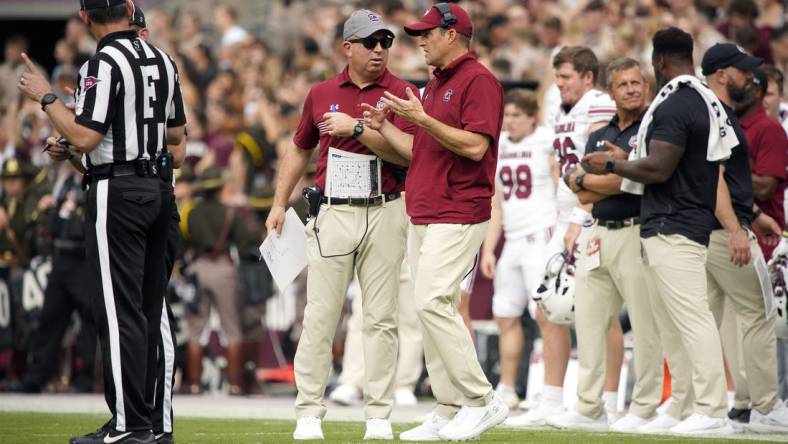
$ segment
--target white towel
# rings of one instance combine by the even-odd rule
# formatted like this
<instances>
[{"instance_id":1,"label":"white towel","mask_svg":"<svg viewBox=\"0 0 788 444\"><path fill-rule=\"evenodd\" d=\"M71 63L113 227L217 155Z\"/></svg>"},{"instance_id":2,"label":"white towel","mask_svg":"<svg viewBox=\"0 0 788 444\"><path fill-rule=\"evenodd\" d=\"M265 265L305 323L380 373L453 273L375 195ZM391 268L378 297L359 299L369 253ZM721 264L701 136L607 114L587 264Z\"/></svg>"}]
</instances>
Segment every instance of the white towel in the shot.
<instances>
[{"instance_id":1,"label":"white towel","mask_svg":"<svg viewBox=\"0 0 788 444\"><path fill-rule=\"evenodd\" d=\"M714 93L698 78L688 75L682 75L673 79L661 89L645 113L638 131L636 146L629 152L629 161L647 157L646 140L646 133L653 120L653 115L656 109L672 94L682 86L690 87L700 94L707 106L710 121L707 151L707 161L716 162L730 158L731 150L740 144L724 108ZM624 178L621 185L621 190L628 193L642 195L644 191L644 185Z\"/></svg>"}]
</instances>

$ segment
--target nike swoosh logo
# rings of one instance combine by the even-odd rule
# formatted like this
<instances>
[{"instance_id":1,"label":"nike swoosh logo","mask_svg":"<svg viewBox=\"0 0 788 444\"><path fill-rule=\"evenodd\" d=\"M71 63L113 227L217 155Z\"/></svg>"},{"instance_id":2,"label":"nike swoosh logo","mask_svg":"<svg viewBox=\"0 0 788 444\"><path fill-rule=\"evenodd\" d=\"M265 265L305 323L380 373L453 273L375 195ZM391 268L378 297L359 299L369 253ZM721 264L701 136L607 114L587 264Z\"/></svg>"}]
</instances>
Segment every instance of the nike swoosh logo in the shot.
<instances>
[{"instance_id":1,"label":"nike swoosh logo","mask_svg":"<svg viewBox=\"0 0 788 444\"><path fill-rule=\"evenodd\" d=\"M106 444L112 444L121 440L130 435L131 435L132 432L126 432L111 438L110 434L107 434L104 438L103 442Z\"/></svg>"},{"instance_id":2,"label":"nike swoosh logo","mask_svg":"<svg viewBox=\"0 0 788 444\"><path fill-rule=\"evenodd\" d=\"M160 434L154 436L155 440L158 440L165 436L165 433Z\"/></svg>"}]
</instances>

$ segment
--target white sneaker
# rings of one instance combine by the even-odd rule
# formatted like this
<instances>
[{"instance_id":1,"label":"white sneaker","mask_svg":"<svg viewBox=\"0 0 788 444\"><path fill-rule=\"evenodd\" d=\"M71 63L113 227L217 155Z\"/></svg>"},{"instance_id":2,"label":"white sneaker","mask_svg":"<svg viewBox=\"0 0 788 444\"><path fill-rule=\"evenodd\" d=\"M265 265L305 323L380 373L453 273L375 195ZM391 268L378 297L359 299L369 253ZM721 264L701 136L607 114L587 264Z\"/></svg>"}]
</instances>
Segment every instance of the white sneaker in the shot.
<instances>
[{"instance_id":1,"label":"white sneaker","mask_svg":"<svg viewBox=\"0 0 788 444\"><path fill-rule=\"evenodd\" d=\"M600 432L607 431L608 427L607 415L604 413L597 418L591 418L574 411L570 411L559 415L552 416L546 419L546 424L553 427L560 429L581 430L585 431Z\"/></svg>"},{"instance_id":2,"label":"white sneaker","mask_svg":"<svg viewBox=\"0 0 788 444\"><path fill-rule=\"evenodd\" d=\"M541 402L542 394L537 392L533 397L524 399L519 403L517 407L521 410L525 410L525 411L534 409L539 407Z\"/></svg>"},{"instance_id":3,"label":"white sneaker","mask_svg":"<svg viewBox=\"0 0 788 444\"><path fill-rule=\"evenodd\" d=\"M399 434L399 439L402 441L439 441L441 439L437 432L450 422L449 418L439 416L435 414L431 414L422 424Z\"/></svg>"},{"instance_id":4,"label":"white sneaker","mask_svg":"<svg viewBox=\"0 0 788 444\"><path fill-rule=\"evenodd\" d=\"M629 413L623 417L613 423L609 428L610 431L618 432L623 433L635 433L637 428L638 428L650 422L648 420L640 417L634 414Z\"/></svg>"},{"instance_id":5,"label":"white sneaker","mask_svg":"<svg viewBox=\"0 0 788 444\"><path fill-rule=\"evenodd\" d=\"M366 430L363 440L393 440L393 434L390 420L378 418L371 418L366 420Z\"/></svg>"},{"instance_id":6,"label":"white sneaker","mask_svg":"<svg viewBox=\"0 0 788 444\"><path fill-rule=\"evenodd\" d=\"M494 392L492 401L484 406L476 407L464 406L456 416L438 432L439 437L445 440L456 441L462 441L476 439L484 432L501 423L508 417L509 409L498 394Z\"/></svg>"},{"instance_id":7,"label":"white sneaker","mask_svg":"<svg viewBox=\"0 0 788 444\"><path fill-rule=\"evenodd\" d=\"M759 433L784 433L788 432L788 406L779 400L768 414L764 415L758 412L754 408L751 412L749 426L749 430Z\"/></svg>"},{"instance_id":8,"label":"white sneaker","mask_svg":"<svg viewBox=\"0 0 788 444\"><path fill-rule=\"evenodd\" d=\"M516 408L520 404L520 400L516 392L512 391L507 391L505 392L497 392L506 406L511 410Z\"/></svg>"},{"instance_id":9,"label":"white sneaker","mask_svg":"<svg viewBox=\"0 0 788 444\"><path fill-rule=\"evenodd\" d=\"M700 413L694 413L669 430L672 433L690 435L704 435L709 434L722 435L733 434L734 431L727 418L713 418L707 415Z\"/></svg>"},{"instance_id":10,"label":"white sneaker","mask_svg":"<svg viewBox=\"0 0 788 444\"><path fill-rule=\"evenodd\" d=\"M666 414L673 401L673 397L668 397L661 405L657 407L656 412L658 414Z\"/></svg>"},{"instance_id":11,"label":"white sneaker","mask_svg":"<svg viewBox=\"0 0 788 444\"><path fill-rule=\"evenodd\" d=\"M659 413L655 418L645 424L640 426L635 429L635 433L656 434L663 434L669 432L672 427L674 427L680 423L680 421L665 413Z\"/></svg>"},{"instance_id":12,"label":"white sneaker","mask_svg":"<svg viewBox=\"0 0 788 444\"><path fill-rule=\"evenodd\" d=\"M514 417L507 418L502 425L509 427L522 427L526 428L535 427L540 427L545 426L545 420L549 417L559 415L565 412L563 408L560 404L549 403L547 402L542 402L541 404L536 406L524 414Z\"/></svg>"},{"instance_id":13,"label":"white sneaker","mask_svg":"<svg viewBox=\"0 0 788 444\"><path fill-rule=\"evenodd\" d=\"M413 391L407 388L397 388L394 393L394 401L395 405L400 406L414 406L418 404L418 400L414 394Z\"/></svg>"},{"instance_id":14,"label":"white sneaker","mask_svg":"<svg viewBox=\"0 0 788 444\"><path fill-rule=\"evenodd\" d=\"M345 384L341 384L334 389L329 395L329 399L334 402L341 405L346 406L357 404L361 399L359 389L354 386Z\"/></svg>"},{"instance_id":15,"label":"white sneaker","mask_svg":"<svg viewBox=\"0 0 788 444\"><path fill-rule=\"evenodd\" d=\"M296 429L293 434L293 440L323 440L324 438L321 426L321 419L318 417L302 417L297 419Z\"/></svg>"}]
</instances>

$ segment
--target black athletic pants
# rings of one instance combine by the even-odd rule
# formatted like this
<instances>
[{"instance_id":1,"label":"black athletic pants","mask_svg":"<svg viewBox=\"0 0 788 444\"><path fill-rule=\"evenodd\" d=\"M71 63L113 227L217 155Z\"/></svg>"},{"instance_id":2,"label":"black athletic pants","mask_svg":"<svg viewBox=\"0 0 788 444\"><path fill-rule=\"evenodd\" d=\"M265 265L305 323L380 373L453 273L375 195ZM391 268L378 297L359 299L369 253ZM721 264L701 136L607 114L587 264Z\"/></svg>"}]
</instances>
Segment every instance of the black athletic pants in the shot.
<instances>
[{"instance_id":1,"label":"black athletic pants","mask_svg":"<svg viewBox=\"0 0 788 444\"><path fill-rule=\"evenodd\" d=\"M129 175L93 181L89 185L86 238L86 253L89 267L96 277L96 287L92 293L95 319L102 350L106 399L117 431L152 430L150 405L146 401L146 393L152 393L158 370L156 359L157 342L150 339L160 327L165 279L165 255L169 225L173 204L170 187L158 178Z\"/></svg>"},{"instance_id":2,"label":"black athletic pants","mask_svg":"<svg viewBox=\"0 0 788 444\"><path fill-rule=\"evenodd\" d=\"M179 226L180 218L174 200L171 187L169 187L170 192L167 198L172 200L171 215L169 220L165 259L165 281L161 293L164 300L164 305L158 330L154 329L150 330L152 340L156 342L157 347L155 367L156 371L156 380L152 391L147 393L153 398L150 399L153 428L154 433L172 433L173 429L172 396L172 389L174 385L175 369L175 355L177 344L175 333L175 319L170 306L166 299L166 287L172 273L178 245L181 239Z\"/></svg>"},{"instance_id":3,"label":"black athletic pants","mask_svg":"<svg viewBox=\"0 0 788 444\"><path fill-rule=\"evenodd\" d=\"M52 259L52 266L44 296L44 303L40 314L38 326L31 339L31 361L25 373L23 382L25 386L39 388L46 384L56 367L63 336L72 319L73 312L78 311L81 323L76 343L76 353L83 360L81 368L73 375L72 386L81 391L92 391L94 385L96 350L96 330L90 304L90 292L92 288L89 284L89 276L84 250L75 251L56 249Z\"/></svg>"}]
</instances>

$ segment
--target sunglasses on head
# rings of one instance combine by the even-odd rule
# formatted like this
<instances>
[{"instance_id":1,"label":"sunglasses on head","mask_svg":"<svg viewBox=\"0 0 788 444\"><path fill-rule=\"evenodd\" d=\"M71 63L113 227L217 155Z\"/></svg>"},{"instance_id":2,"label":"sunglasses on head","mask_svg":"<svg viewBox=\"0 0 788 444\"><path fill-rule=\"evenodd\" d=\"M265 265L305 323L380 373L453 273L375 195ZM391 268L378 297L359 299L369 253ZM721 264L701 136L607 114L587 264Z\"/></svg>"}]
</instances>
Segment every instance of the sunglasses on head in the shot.
<instances>
[{"instance_id":1,"label":"sunglasses on head","mask_svg":"<svg viewBox=\"0 0 788 444\"><path fill-rule=\"evenodd\" d=\"M383 49L389 49L393 45L394 37L390 35L385 35L384 37L378 38L371 36L365 38L348 40L349 42L354 43L362 43L365 48L369 50L374 49L379 42Z\"/></svg>"}]
</instances>

